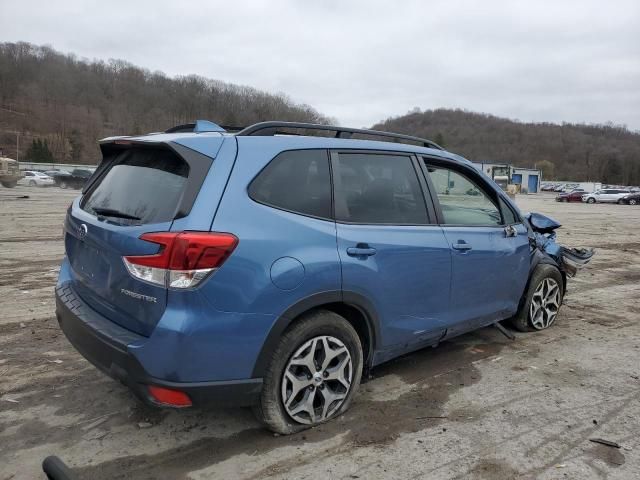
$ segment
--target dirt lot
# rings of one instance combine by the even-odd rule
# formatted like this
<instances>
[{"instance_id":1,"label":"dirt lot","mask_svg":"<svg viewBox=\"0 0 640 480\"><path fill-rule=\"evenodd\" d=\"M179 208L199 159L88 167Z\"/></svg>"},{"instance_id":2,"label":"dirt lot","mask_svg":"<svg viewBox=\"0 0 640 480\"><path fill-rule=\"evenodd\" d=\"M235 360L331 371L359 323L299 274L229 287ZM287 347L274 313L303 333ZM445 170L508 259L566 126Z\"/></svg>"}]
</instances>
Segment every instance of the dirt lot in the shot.
<instances>
[{"instance_id":1,"label":"dirt lot","mask_svg":"<svg viewBox=\"0 0 640 480\"><path fill-rule=\"evenodd\" d=\"M63 252L61 229L65 209L77 192L20 187L0 190L0 450L0 480L40 478L40 462L46 455L57 454L73 467L81 479L124 478L364 478L581 478L640 478L640 208L614 205L557 204L547 195L517 198L522 209L550 214L565 224L559 239L566 244L595 246L599 252L587 270L570 282L565 303L555 327L540 334L519 334L512 343L491 327L376 368L347 414L328 425L289 437L275 437L259 427L248 410L158 411L141 406L125 388L101 374L72 349L58 328L54 315L53 287ZM619 442L620 450L588 441L597 437Z\"/></svg>"}]
</instances>

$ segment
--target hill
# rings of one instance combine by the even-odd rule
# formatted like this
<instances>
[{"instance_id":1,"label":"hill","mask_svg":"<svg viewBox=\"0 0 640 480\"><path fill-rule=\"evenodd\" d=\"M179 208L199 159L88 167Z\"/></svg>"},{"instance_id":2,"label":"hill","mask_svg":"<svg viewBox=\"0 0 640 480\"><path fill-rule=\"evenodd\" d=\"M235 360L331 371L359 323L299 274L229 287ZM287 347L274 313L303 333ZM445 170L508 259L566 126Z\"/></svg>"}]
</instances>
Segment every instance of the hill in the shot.
<instances>
[{"instance_id":1,"label":"hill","mask_svg":"<svg viewBox=\"0 0 640 480\"><path fill-rule=\"evenodd\" d=\"M200 118L213 120L228 125L246 125L264 120L273 119L327 123L328 119L309 106L296 104L286 97L263 92L250 87L234 85L193 75L171 78L160 72L151 72L121 60L91 61L60 53L47 46L38 46L22 43L0 43L0 147L5 154L16 158L16 131L20 134L20 158L25 160L29 157L47 158L46 149L50 150L55 162L78 163L96 163L100 158L96 140L110 135L143 133L162 130Z\"/></svg>"},{"instance_id":2,"label":"hill","mask_svg":"<svg viewBox=\"0 0 640 480\"><path fill-rule=\"evenodd\" d=\"M537 167L543 169L543 178L549 179L553 178L582 181L601 181L607 183L630 185L640 184L640 134L632 132L623 127L610 124L604 125L525 123L489 115L460 110L440 109L421 111L415 109L405 115L391 118L371 128L391 131L425 137L442 144L450 151L461 154L473 161L502 162L524 167Z\"/></svg>"}]
</instances>

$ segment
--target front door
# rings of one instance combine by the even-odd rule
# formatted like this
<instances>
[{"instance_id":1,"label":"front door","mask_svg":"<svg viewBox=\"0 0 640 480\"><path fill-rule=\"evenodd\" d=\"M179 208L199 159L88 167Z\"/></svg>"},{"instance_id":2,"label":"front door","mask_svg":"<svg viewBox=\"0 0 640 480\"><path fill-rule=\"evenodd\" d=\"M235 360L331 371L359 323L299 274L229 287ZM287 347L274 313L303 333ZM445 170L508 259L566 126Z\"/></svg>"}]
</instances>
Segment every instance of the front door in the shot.
<instances>
[{"instance_id":1,"label":"front door","mask_svg":"<svg viewBox=\"0 0 640 480\"><path fill-rule=\"evenodd\" d=\"M433 162L426 159L431 188L445 236L452 253L452 281L450 302L451 318L448 334L455 334L511 316L516 312L528 278L530 255L527 231L518 216L496 190L492 187L470 167Z\"/></svg>"},{"instance_id":2,"label":"front door","mask_svg":"<svg viewBox=\"0 0 640 480\"><path fill-rule=\"evenodd\" d=\"M451 268L451 250L442 230L429 215L424 195L425 181L417 175L418 161L407 154L333 152L332 157L337 244L342 270L342 287L346 299L350 295L360 295L371 301L379 317L380 336L378 348L384 352L396 352L435 342L444 335L448 318Z\"/></svg>"}]
</instances>

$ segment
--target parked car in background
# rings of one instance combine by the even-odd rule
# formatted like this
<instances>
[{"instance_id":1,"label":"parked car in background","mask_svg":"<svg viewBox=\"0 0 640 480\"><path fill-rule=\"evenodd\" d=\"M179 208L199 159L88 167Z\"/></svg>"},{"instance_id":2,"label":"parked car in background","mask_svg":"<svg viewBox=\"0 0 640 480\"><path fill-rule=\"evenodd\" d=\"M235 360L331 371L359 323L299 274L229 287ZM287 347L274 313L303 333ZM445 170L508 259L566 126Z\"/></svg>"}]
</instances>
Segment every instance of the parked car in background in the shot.
<instances>
[{"instance_id":1,"label":"parked car in background","mask_svg":"<svg viewBox=\"0 0 640 480\"><path fill-rule=\"evenodd\" d=\"M61 188L66 189L68 188L81 189L93 173L91 170L85 169L75 169L70 172L59 171L53 177L56 184Z\"/></svg>"},{"instance_id":2,"label":"parked car in background","mask_svg":"<svg viewBox=\"0 0 640 480\"><path fill-rule=\"evenodd\" d=\"M44 173L37 171L26 170L22 173L24 173L24 177L18 183L23 185L43 187L54 186L55 184L54 179L48 175Z\"/></svg>"},{"instance_id":3,"label":"parked car in background","mask_svg":"<svg viewBox=\"0 0 640 480\"><path fill-rule=\"evenodd\" d=\"M559 193L556 197L556 201L561 202L582 202L582 197L586 192L582 189L575 189L570 192L563 192Z\"/></svg>"},{"instance_id":4,"label":"parked car in background","mask_svg":"<svg viewBox=\"0 0 640 480\"><path fill-rule=\"evenodd\" d=\"M553 326L561 306L567 278L590 259L593 252L565 248L554 242L558 223L539 214L523 215L503 190L466 160L425 139L396 134L323 125L264 121L233 134L208 121L170 129L163 135L106 138L100 144L104 160L83 193L69 206L64 225L65 251L56 288L56 316L65 335L78 351L102 370L129 386L143 401L158 406L181 408L209 404L253 406L259 418L273 431L287 435L342 415L354 398L364 371L401 355L508 318L519 331L537 331ZM335 132L335 136L275 135L282 131ZM364 134L397 142L341 138L346 134Z\"/></svg>"},{"instance_id":5,"label":"parked car in background","mask_svg":"<svg viewBox=\"0 0 640 480\"><path fill-rule=\"evenodd\" d=\"M617 189L612 188L608 189L603 189L592 193L586 194L582 196L582 201L590 204L597 203L620 203L621 199L625 196L631 193L629 190Z\"/></svg>"},{"instance_id":6,"label":"parked car in background","mask_svg":"<svg viewBox=\"0 0 640 480\"><path fill-rule=\"evenodd\" d=\"M620 199L620 203L625 204L632 205L636 205L640 204L640 192L634 192L636 193L631 193L627 195L626 195Z\"/></svg>"}]
</instances>

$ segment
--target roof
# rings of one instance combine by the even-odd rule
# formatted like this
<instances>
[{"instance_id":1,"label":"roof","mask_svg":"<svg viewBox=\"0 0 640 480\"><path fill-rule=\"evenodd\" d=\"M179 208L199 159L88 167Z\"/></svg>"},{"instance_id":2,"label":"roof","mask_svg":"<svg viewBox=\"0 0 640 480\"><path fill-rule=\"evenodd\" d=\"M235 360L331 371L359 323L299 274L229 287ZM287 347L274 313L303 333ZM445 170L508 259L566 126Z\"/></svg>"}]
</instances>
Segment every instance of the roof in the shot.
<instances>
[{"instance_id":1,"label":"roof","mask_svg":"<svg viewBox=\"0 0 640 480\"><path fill-rule=\"evenodd\" d=\"M196 123L176 126L164 132L135 136L116 136L103 139L100 143L136 142L165 143L172 142L188 146L196 144L209 143L204 139L211 139L213 144L220 144L220 138L234 137L241 143L258 143L263 142L271 146L275 143L286 143L288 149L309 149L313 148L374 150L404 152L437 156L471 165L470 161L463 157L445 150L431 140L395 133L326 125L288 122L262 122L232 133L211 122L198 120ZM321 136L290 134L286 130L321 131L336 131L335 136ZM349 138L352 134L374 136L392 139L393 141L370 140ZM423 143L419 145L407 143L399 143L399 141ZM231 129L238 130L237 126Z\"/></svg>"}]
</instances>

